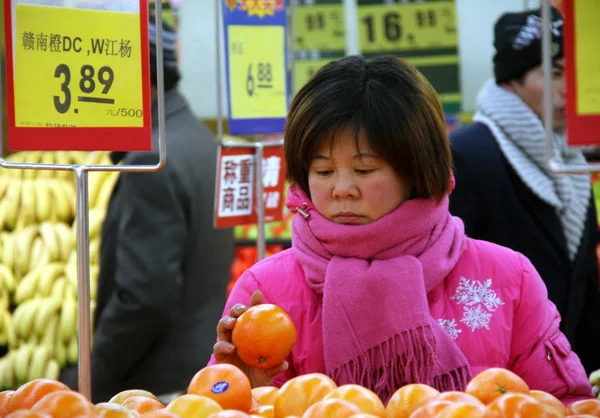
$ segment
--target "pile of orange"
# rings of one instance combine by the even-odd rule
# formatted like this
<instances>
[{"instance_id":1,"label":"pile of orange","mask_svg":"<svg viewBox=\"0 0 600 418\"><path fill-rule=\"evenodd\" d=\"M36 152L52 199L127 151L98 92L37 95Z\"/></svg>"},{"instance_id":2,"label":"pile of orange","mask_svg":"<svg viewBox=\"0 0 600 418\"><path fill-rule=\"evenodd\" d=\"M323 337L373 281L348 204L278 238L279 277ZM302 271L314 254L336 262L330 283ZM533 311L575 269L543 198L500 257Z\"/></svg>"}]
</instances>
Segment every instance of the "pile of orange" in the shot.
<instances>
[{"instance_id":1,"label":"pile of orange","mask_svg":"<svg viewBox=\"0 0 600 418\"><path fill-rule=\"evenodd\" d=\"M385 405L374 392L358 385L337 385L331 378L319 373L307 374L290 379L281 388L269 387L252 388L250 381L242 370L228 363L204 367L190 381L187 392L165 405L151 392L135 389L120 392L107 402L93 404L88 399L59 382L46 379L38 379L24 384L15 391L0 392L0 418L236 418L487 418L531 418L600 417L600 401L595 399L577 401L565 407L554 395L537 390L530 390L525 381L511 371L500 368L488 369L473 377L464 391L440 392L429 386L421 384L409 384L399 388ZM234 337L240 355L257 367L268 368L277 365L287 357L296 339L295 327L285 312L273 305L258 305L247 311L244 318L240 317L234 329Z\"/></svg>"},{"instance_id":2,"label":"pile of orange","mask_svg":"<svg viewBox=\"0 0 600 418\"><path fill-rule=\"evenodd\" d=\"M0 417L11 418L294 418L509 418L532 417L540 418L587 417L600 417L600 401L593 399L577 401L566 407L551 394L536 390L530 390L525 382L512 372L499 368L489 369L474 377L464 391L440 392L429 386L421 384L409 384L398 389L386 405L371 391L358 385L337 385L327 376L316 373L295 377L280 387L260 387L251 389L249 380L241 370L232 365L216 365L202 368L191 381L187 392L164 406L152 393L142 390L127 390L116 395L108 402L94 404L78 393L70 390L62 383L46 379L33 380L14 391L0 392Z\"/></svg>"}]
</instances>

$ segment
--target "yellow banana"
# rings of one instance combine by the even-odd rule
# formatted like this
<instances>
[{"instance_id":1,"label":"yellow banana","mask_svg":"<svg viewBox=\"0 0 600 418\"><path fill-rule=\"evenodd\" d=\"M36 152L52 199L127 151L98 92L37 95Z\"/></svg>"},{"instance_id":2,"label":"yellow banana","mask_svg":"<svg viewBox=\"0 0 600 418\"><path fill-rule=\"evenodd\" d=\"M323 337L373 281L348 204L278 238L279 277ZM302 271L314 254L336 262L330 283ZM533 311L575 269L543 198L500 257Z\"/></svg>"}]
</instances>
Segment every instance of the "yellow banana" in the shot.
<instances>
[{"instance_id":1,"label":"yellow banana","mask_svg":"<svg viewBox=\"0 0 600 418\"><path fill-rule=\"evenodd\" d=\"M11 387L8 387L8 383L6 381L6 376L8 375L9 371L10 364L9 363L8 354L1 358L0 359L0 391L2 391L12 389Z\"/></svg>"},{"instance_id":2,"label":"yellow banana","mask_svg":"<svg viewBox=\"0 0 600 418\"><path fill-rule=\"evenodd\" d=\"M18 232L17 236L15 238L15 260L14 264L15 275L19 278L27 273L31 264L31 255L33 247L33 240L37 237L38 231L37 225L30 225Z\"/></svg>"},{"instance_id":3,"label":"yellow banana","mask_svg":"<svg viewBox=\"0 0 600 418\"><path fill-rule=\"evenodd\" d=\"M0 312L4 310L8 311L10 306L10 294L7 288L2 285L1 287L0 285ZM0 321L0 325L2 323L1 319ZM1 342L0 345L2 345Z\"/></svg>"},{"instance_id":4,"label":"yellow banana","mask_svg":"<svg viewBox=\"0 0 600 418\"><path fill-rule=\"evenodd\" d=\"M74 182L63 181L59 181L57 184L62 188L63 194L65 199L69 206L72 216L69 220L73 219L76 215L76 191L75 187Z\"/></svg>"},{"instance_id":5,"label":"yellow banana","mask_svg":"<svg viewBox=\"0 0 600 418\"><path fill-rule=\"evenodd\" d=\"M62 306L59 327L59 332L60 338L64 343L68 343L71 338L76 338L78 333L77 314L78 308L76 300L70 295L68 293Z\"/></svg>"},{"instance_id":6,"label":"yellow banana","mask_svg":"<svg viewBox=\"0 0 600 418\"><path fill-rule=\"evenodd\" d=\"M104 209L94 208L89 210L89 236L90 240L98 238L101 236L101 231L103 223L105 218L106 212Z\"/></svg>"},{"instance_id":7,"label":"yellow banana","mask_svg":"<svg viewBox=\"0 0 600 418\"><path fill-rule=\"evenodd\" d=\"M39 279L42 272L44 268L43 264L41 267L37 267L26 274L17 286L15 293L15 301L17 304L21 304L30 299L34 297L34 296L38 290Z\"/></svg>"},{"instance_id":8,"label":"yellow banana","mask_svg":"<svg viewBox=\"0 0 600 418\"><path fill-rule=\"evenodd\" d=\"M101 241L99 237L96 237L92 240L90 240L90 246L89 250L90 258L90 263L93 264L97 264L99 263L100 253Z\"/></svg>"},{"instance_id":9,"label":"yellow banana","mask_svg":"<svg viewBox=\"0 0 600 418\"><path fill-rule=\"evenodd\" d=\"M38 179L35 181L36 193L36 213L37 221L40 222L48 221L50 219L51 209L52 204L49 180L47 179Z\"/></svg>"},{"instance_id":10,"label":"yellow banana","mask_svg":"<svg viewBox=\"0 0 600 418\"><path fill-rule=\"evenodd\" d=\"M54 164L55 162L55 157L53 152L45 151L41 154L40 163L45 164ZM44 178L46 179L54 177L54 172L49 170L39 170L37 174L37 178Z\"/></svg>"},{"instance_id":11,"label":"yellow banana","mask_svg":"<svg viewBox=\"0 0 600 418\"><path fill-rule=\"evenodd\" d=\"M71 165L71 159L67 151L55 151L55 159L57 164L66 165ZM72 171L61 170L55 172L55 178L63 180L72 180Z\"/></svg>"},{"instance_id":12,"label":"yellow banana","mask_svg":"<svg viewBox=\"0 0 600 418\"><path fill-rule=\"evenodd\" d=\"M69 220L73 218L73 214L71 211L71 205L69 201L70 197L66 196L61 185L61 181L55 179L50 182L50 188L52 199L53 206L56 210L56 216L58 221L64 222Z\"/></svg>"},{"instance_id":13,"label":"yellow banana","mask_svg":"<svg viewBox=\"0 0 600 418\"><path fill-rule=\"evenodd\" d=\"M43 269L39 277L37 293L40 296L45 297L50 295L53 285L57 278L64 274L65 268L65 264L62 262L53 262L43 267Z\"/></svg>"},{"instance_id":14,"label":"yellow banana","mask_svg":"<svg viewBox=\"0 0 600 418\"><path fill-rule=\"evenodd\" d=\"M63 300L65 296L65 294L67 287L67 282L66 278L62 275L56 279L53 285L50 293L52 297L54 297Z\"/></svg>"},{"instance_id":15,"label":"yellow banana","mask_svg":"<svg viewBox=\"0 0 600 418\"><path fill-rule=\"evenodd\" d=\"M5 234L3 240L2 256L2 260L3 264L7 266L12 271L14 271L15 253L15 238L13 234Z\"/></svg>"},{"instance_id":16,"label":"yellow banana","mask_svg":"<svg viewBox=\"0 0 600 418\"><path fill-rule=\"evenodd\" d=\"M2 199L7 191L10 180L10 178L4 175L0 175L0 199Z\"/></svg>"},{"instance_id":17,"label":"yellow banana","mask_svg":"<svg viewBox=\"0 0 600 418\"><path fill-rule=\"evenodd\" d=\"M90 300L93 301L95 300L97 295L98 285L99 266L97 264L90 266Z\"/></svg>"},{"instance_id":18,"label":"yellow banana","mask_svg":"<svg viewBox=\"0 0 600 418\"><path fill-rule=\"evenodd\" d=\"M59 245L57 241L57 236L54 228L50 222L44 222L39 225L39 231L43 240L45 249L48 251L50 257L50 261L56 261L60 259L60 252Z\"/></svg>"},{"instance_id":19,"label":"yellow banana","mask_svg":"<svg viewBox=\"0 0 600 418\"><path fill-rule=\"evenodd\" d=\"M21 203L21 194L22 186L21 188L22 181L17 179L12 179L9 184L7 192L3 199L7 201L5 224L6 228L11 231L15 229L18 214Z\"/></svg>"},{"instance_id":20,"label":"yellow banana","mask_svg":"<svg viewBox=\"0 0 600 418\"><path fill-rule=\"evenodd\" d=\"M594 386L600 386L600 369L599 369L592 372L589 377L590 384Z\"/></svg>"},{"instance_id":21,"label":"yellow banana","mask_svg":"<svg viewBox=\"0 0 600 418\"><path fill-rule=\"evenodd\" d=\"M14 364L14 369L16 380L19 384L26 383L29 372L29 367L33 353L33 346L29 344L25 344L18 349L15 353Z\"/></svg>"},{"instance_id":22,"label":"yellow banana","mask_svg":"<svg viewBox=\"0 0 600 418\"><path fill-rule=\"evenodd\" d=\"M54 224L55 232L58 239L60 256L60 260L67 261L69 257L75 246L75 242L71 233L71 229L65 224L60 222Z\"/></svg>"},{"instance_id":23,"label":"yellow banana","mask_svg":"<svg viewBox=\"0 0 600 418\"><path fill-rule=\"evenodd\" d=\"M41 345L34 348L31 359L27 376L29 381L42 378L47 378L44 375L47 365L51 358L51 354L48 348L44 345Z\"/></svg>"},{"instance_id":24,"label":"yellow banana","mask_svg":"<svg viewBox=\"0 0 600 418\"><path fill-rule=\"evenodd\" d=\"M34 323L39 309L42 304L42 298L35 298L28 301L26 310L23 312L22 317L19 323L20 327L17 331L19 336L25 339L35 335L33 331Z\"/></svg>"},{"instance_id":25,"label":"yellow banana","mask_svg":"<svg viewBox=\"0 0 600 418\"><path fill-rule=\"evenodd\" d=\"M35 318L35 321L33 327L33 331L38 337L43 337L45 328L47 325L51 317L59 314L62 302L63 300L50 297L44 299L43 303L41 303Z\"/></svg>"},{"instance_id":26,"label":"yellow banana","mask_svg":"<svg viewBox=\"0 0 600 418\"><path fill-rule=\"evenodd\" d=\"M42 238L39 235L34 238L32 245L31 251L30 260L28 271L34 270L37 266L42 266L50 262L49 255L44 246Z\"/></svg>"},{"instance_id":27,"label":"yellow banana","mask_svg":"<svg viewBox=\"0 0 600 418\"><path fill-rule=\"evenodd\" d=\"M97 207L97 202L101 187L105 181L109 178L110 172L106 171L94 171L89 173L88 193L89 205L90 208L94 208Z\"/></svg>"},{"instance_id":28,"label":"yellow banana","mask_svg":"<svg viewBox=\"0 0 600 418\"><path fill-rule=\"evenodd\" d=\"M60 366L58 362L54 359L50 359L47 364L44 374L44 375L47 379L58 380L60 375Z\"/></svg>"},{"instance_id":29,"label":"yellow banana","mask_svg":"<svg viewBox=\"0 0 600 418\"><path fill-rule=\"evenodd\" d=\"M16 289L16 281L11 270L5 264L0 264L0 283L9 291L7 292L13 293Z\"/></svg>"},{"instance_id":30,"label":"yellow banana","mask_svg":"<svg viewBox=\"0 0 600 418\"><path fill-rule=\"evenodd\" d=\"M59 335L57 332L57 337L54 343L54 347L53 354L61 369L65 367L67 362L67 352L66 347Z\"/></svg>"},{"instance_id":31,"label":"yellow banana","mask_svg":"<svg viewBox=\"0 0 600 418\"><path fill-rule=\"evenodd\" d=\"M14 371L14 362L16 350L14 351L9 351L4 357L0 359L0 388L5 389L15 389L17 385L16 379Z\"/></svg>"},{"instance_id":32,"label":"yellow banana","mask_svg":"<svg viewBox=\"0 0 600 418\"><path fill-rule=\"evenodd\" d=\"M67 347L67 360L68 364L77 364L78 362L78 339L76 335L75 337L71 338Z\"/></svg>"},{"instance_id":33,"label":"yellow banana","mask_svg":"<svg viewBox=\"0 0 600 418\"><path fill-rule=\"evenodd\" d=\"M5 346L8 344L9 334L9 329L6 325L6 317L10 317L10 313L7 308L3 307L0 307L0 346Z\"/></svg>"},{"instance_id":34,"label":"yellow banana","mask_svg":"<svg viewBox=\"0 0 600 418\"><path fill-rule=\"evenodd\" d=\"M11 313L7 310L5 310L2 316L4 317L2 319L4 331L6 335L6 340L5 344L6 344L11 348L16 346L17 342L17 338L14 327Z\"/></svg>"},{"instance_id":35,"label":"yellow banana","mask_svg":"<svg viewBox=\"0 0 600 418\"><path fill-rule=\"evenodd\" d=\"M25 179L22 183L22 188L21 197L22 195L20 214L23 218L24 226L32 224L36 222L36 210L35 206L36 202L36 190L35 181L31 179Z\"/></svg>"},{"instance_id":36,"label":"yellow banana","mask_svg":"<svg viewBox=\"0 0 600 418\"><path fill-rule=\"evenodd\" d=\"M119 178L120 172L107 172L109 173L106 177L101 185L98 193L96 198L94 207L103 209L107 210L114 188Z\"/></svg>"},{"instance_id":37,"label":"yellow banana","mask_svg":"<svg viewBox=\"0 0 600 418\"><path fill-rule=\"evenodd\" d=\"M48 321L48 323L44 330L43 335L41 339L40 344L45 345L49 350L52 356L54 353L54 343L57 339L58 329L60 318L59 313L52 315Z\"/></svg>"},{"instance_id":38,"label":"yellow banana","mask_svg":"<svg viewBox=\"0 0 600 418\"><path fill-rule=\"evenodd\" d=\"M3 198L0 198L0 230L4 230L5 229L6 219L7 213L8 201Z\"/></svg>"}]
</instances>

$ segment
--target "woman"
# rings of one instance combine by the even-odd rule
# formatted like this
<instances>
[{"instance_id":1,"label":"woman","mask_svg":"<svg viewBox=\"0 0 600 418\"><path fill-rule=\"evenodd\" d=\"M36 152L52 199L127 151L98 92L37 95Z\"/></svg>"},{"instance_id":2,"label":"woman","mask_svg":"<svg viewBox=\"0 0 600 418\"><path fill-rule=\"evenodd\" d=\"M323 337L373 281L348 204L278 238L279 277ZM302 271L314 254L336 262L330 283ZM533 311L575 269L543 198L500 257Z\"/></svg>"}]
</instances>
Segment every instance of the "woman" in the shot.
<instances>
[{"instance_id":1,"label":"woman","mask_svg":"<svg viewBox=\"0 0 600 418\"><path fill-rule=\"evenodd\" d=\"M463 390L471 377L489 367L504 367L520 375L532 389L548 391L566 403L593 395L582 365L559 329L560 318L537 272L525 257L509 249L466 237L462 222L448 213L448 197L453 187L450 152L442 108L434 89L418 71L398 58L380 57L369 62L355 55L327 64L299 91L292 103L285 130L285 154L291 186L286 204L294 214L292 248L255 264L240 277L226 304L211 362L231 362L246 370L254 386L273 384L279 386L293 376L315 372L328 374L337 384L356 383L371 389L386 402L396 389L407 383L424 383L441 390ZM298 341L287 361L268 371L249 368L240 361L230 338L236 318L250 305L264 302L277 304L289 313L297 328Z\"/></svg>"}]
</instances>

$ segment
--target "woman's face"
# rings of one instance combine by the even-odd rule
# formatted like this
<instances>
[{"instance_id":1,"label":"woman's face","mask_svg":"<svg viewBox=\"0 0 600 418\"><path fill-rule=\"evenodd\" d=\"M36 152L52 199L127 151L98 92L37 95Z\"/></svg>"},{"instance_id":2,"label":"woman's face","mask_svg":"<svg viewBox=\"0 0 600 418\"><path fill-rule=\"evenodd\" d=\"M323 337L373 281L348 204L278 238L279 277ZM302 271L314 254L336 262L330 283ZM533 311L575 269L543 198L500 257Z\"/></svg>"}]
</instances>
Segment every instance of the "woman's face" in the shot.
<instances>
[{"instance_id":1,"label":"woman's face","mask_svg":"<svg viewBox=\"0 0 600 418\"><path fill-rule=\"evenodd\" d=\"M311 160L308 177L312 203L317 210L328 219L337 223L359 225L370 223L382 217L397 208L403 201L409 199L410 187L396 172L391 165L376 155L370 149L363 135L359 136L358 151L353 130L341 132L331 149L331 139L324 140Z\"/></svg>"}]
</instances>

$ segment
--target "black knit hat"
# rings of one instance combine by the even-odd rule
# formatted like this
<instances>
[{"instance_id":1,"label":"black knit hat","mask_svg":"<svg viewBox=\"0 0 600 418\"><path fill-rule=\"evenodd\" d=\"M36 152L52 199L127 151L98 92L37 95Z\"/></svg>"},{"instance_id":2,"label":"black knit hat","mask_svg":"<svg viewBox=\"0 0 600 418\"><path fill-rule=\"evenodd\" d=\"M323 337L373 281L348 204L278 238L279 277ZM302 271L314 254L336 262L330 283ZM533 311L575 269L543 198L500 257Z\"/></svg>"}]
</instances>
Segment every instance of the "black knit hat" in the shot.
<instances>
[{"instance_id":1,"label":"black knit hat","mask_svg":"<svg viewBox=\"0 0 600 418\"><path fill-rule=\"evenodd\" d=\"M163 20L162 29L163 62L164 76L164 87L166 92L176 86L180 78L180 74L177 65L176 45L177 39L177 33ZM157 86L157 65L156 42L156 31L155 18L154 14L150 13L149 26L150 56L150 65L151 81L153 85Z\"/></svg>"},{"instance_id":2,"label":"black knit hat","mask_svg":"<svg viewBox=\"0 0 600 418\"><path fill-rule=\"evenodd\" d=\"M496 52L493 59L495 77L497 84L513 79L518 79L528 71L542 63L541 48L542 30L542 21L540 9L535 9L516 13L506 13L499 18L494 27L494 45ZM553 59L557 59L563 57L563 19L561 13L553 6L552 11L552 23L551 27L552 39L551 51Z\"/></svg>"}]
</instances>

